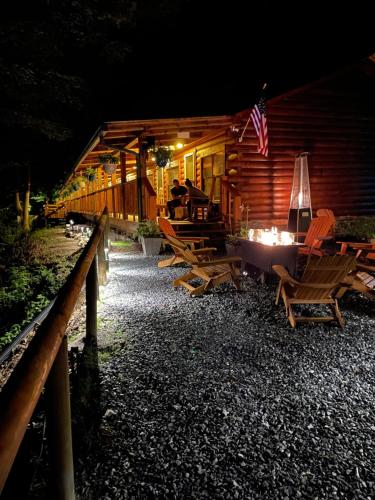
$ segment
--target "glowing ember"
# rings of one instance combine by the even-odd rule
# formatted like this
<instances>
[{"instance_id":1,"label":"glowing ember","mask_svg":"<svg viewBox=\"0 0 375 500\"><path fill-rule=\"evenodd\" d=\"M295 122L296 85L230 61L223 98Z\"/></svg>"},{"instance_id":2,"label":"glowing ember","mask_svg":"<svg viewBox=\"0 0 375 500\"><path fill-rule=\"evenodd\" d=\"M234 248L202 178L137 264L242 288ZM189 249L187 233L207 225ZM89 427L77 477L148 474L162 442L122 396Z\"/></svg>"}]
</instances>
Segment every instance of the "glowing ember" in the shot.
<instances>
[{"instance_id":1,"label":"glowing ember","mask_svg":"<svg viewBox=\"0 0 375 500\"><path fill-rule=\"evenodd\" d=\"M286 231L277 232L279 231L276 227L272 227L271 230L265 229L250 229L248 234L249 240L261 243L267 245L271 246L282 245L292 245L294 242L294 234Z\"/></svg>"}]
</instances>

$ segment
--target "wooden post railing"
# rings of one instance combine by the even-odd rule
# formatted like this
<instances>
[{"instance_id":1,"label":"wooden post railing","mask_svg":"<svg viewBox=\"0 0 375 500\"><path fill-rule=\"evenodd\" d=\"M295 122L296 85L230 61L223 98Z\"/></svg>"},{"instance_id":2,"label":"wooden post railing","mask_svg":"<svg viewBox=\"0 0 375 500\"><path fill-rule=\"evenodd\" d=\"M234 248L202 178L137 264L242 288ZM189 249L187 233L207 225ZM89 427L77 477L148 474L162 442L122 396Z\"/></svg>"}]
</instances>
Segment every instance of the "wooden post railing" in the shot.
<instances>
[{"instance_id":1,"label":"wooden post railing","mask_svg":"<svg viewBox=\"0 0 375 500\"><path fill-rule=\"evenodd\" d=\"M230 232L236 231L240 225L241 221L241 212L240 208L241 204L241 197L239 192L237 188L232 186L230 182L227 177L222 177L222 187L221 198L222 214Z\"/></svg>"},{"instance_id":2,"label":"wooden post railing","mask_svg":"<svg viewBox=\"0 0 375 500\"><path fill-rule=\"evenodd\" d=\"M149 219L156 220L157 211L156 208L156 194L147 177L142 177L135 180L100 189L76 198L70 202L66 202L66 211L71 211L85 213L98 213L106 206L111 217L126 219L130 216L132 221L137 214L138 220L145 219ZM139 198L139 193L141 193L141 201Z\"/></svg>"},{"instance_id":3,"label":"wooden post railing","mask_svg":"<svg viewBox=\"0 0 375 500\"><path fill-rule=\"evenodd\" d=\"M47 397L49 433L49 454L52 462L51 466L53 481L52 489L53 497L59 500L73 500L75 496L74 489L74 480L69 387L66 328L86 279L87 315L87 332L89 342L96 338L96 326L97 274L97 259L106 262L104 237L108 223L107 209L105 209L92 235L65 284L58 295L51 310L27 348L21 360L14 370L0 395L0 494L3 489L32 415L45 385L47 389ZM105 281L106 265L101 266L102 281Z\"/></svg>"},{"instance_id":4,"label":"wooden post railing","mask_svg":"<svg viewBox=\"0 0 375 500\"><path fill-rule=\"evenodd\" d=\"M145 218L152 220L156 220L157 211L156 208L156 194L147 177L143 177L142 180L142 195L144 199L143 208L144 206L144 214Z\"/></svg>"}]
</instances>

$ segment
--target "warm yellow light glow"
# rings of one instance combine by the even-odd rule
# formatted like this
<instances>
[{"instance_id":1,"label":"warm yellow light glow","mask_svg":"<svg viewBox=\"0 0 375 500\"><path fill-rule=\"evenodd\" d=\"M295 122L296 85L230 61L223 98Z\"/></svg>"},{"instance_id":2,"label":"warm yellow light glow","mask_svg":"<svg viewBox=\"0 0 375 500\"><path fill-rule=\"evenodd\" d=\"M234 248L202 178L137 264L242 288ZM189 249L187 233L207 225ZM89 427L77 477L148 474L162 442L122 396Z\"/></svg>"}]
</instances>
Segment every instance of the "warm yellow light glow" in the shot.
<instances>
[{"instance_id":1,"label":"warm yellow light glow","mask_svg":"<svg viewBox=\"0 0 375 500\"><path fill-rule=\"evenodd\" d=\"M176 144L176 148L178 149L182 149L184 146L184 144L180 142Z\"/></svg>"},{"instance_id":2,"label":"warm yellow light glow","mask_svg":"<svg viewBox=\"0 0 375 500\"><path fill-rule=\"evenodd\" d=\"M303 196L302 192L299 192L298 197L298 205L300 209L302 206L302 200Z\"/></svg>"},{"instance_id":3,"label":"warm yellow light glow","mask_svg":"<svg viewBox=\"0 0 375 500\"><path fill-rule=\"evenodd\" d=\"M250 229L248 235L249 240L271 246L282 245L292 245L294 242L294 234L286 231L279 233L277 227L272 227L271 230L265 229Z\"/></svg>"},{"instance_id":4,"label":"warm yellow light glow","mask_svg":"<svg viewBox=\"0 0 375 500\"><path fill-rule=\"evenodd\" d=\"M156 159L155 156L152 156L152 161L154 161L155 163Z\"/></svg>"}]
</instances>

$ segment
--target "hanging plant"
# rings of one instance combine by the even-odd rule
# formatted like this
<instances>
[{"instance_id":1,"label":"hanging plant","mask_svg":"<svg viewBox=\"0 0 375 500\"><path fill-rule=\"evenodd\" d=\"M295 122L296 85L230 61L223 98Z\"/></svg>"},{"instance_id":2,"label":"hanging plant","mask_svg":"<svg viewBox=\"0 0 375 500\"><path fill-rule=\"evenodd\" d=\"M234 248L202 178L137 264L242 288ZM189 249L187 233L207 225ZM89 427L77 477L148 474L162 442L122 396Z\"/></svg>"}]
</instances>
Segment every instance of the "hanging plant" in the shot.
<instances>
[{"instance_id":1,"label":"hanging plant","mask_svg":"<svg viewBox=\"0 0 375 500\"><path fill-rule=\"evenodd\" d=\"M167 166L172 160L173 155L173 151L167 147L161 146L162 147L158 147L153 150L153 154L155 158L155 162L157 166L162 168Z\"/></svg>"},{"instance_id":2,"label":"hanging plant","mask_svg":"<svg viewBox=\"0 0 375 500\"><path fill-rule=\"evenodd\" d=\"M117 164L119 163L119 159L113 155L109 153L105 154L103 154L98 157L99 161L103 166L104 169L107 174L112 174L116 172Z\"/></svg>"},{"instance_id":3,"label":"hanging plant","mask_svg":"<svg viewBox=\"0 0 375 500\"><path fill-rule=\"evenodd\" d=\"M78 182L75 178L74 181L73 179L70 185L71 192L75 192L79 190L80 186L79 181Z\"/></svg>"},{"instance_id":4,"label":"hanging plant","mask_svg":"<svg viewBox=\"0 0 375 500\"><path fill-rule=\"evenodd\" d=\"M83 176L90 182L95 180L96 176L96 169L92 168L93 167L87 167L83 173Z\"/></svg>"}]
</instances>

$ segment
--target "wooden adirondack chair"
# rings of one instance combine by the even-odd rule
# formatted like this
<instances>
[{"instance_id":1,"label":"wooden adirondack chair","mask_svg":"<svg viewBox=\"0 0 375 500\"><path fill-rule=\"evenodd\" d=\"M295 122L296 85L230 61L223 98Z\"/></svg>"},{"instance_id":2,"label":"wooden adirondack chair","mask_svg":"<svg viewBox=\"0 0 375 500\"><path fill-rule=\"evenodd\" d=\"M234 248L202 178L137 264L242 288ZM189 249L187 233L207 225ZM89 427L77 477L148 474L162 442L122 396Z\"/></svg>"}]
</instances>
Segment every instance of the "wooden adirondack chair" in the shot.
<instances>
[{"instance_id":1,"label":"wooden adirondack chair","mask_svg":"<svg viewBox=\"0 0 375 500\"><path fill-rule=\"evenodd\" d=\"M353 275L353 282L351 288L356 291L364 294L374 300L375 298L375 244L371 243L351 242L342 242L338 241L336 242L342 245L337 255L350 255L350 252L355 252L355 256L357 260L357 264L356 271Z\"/></svg>"},{"instance_id":2,"label":"wooden adirondack chair","mask_svg":"<svg viewBox=\"0 0 375 500\"><path fill-rule=\"evenodd\" d=\"M166 237L168 235L174 237L184 245L187 244L192 252L196 257L200 261L207 260L211 260L213 252L217 250L215 247L203 247L204 241L208 240L208 237L188 237L178 238L172 226L167 219L159 218L159 227ZM161 268L172 266L186 261L176 250L172 245L172 250L174 251L174 255L172 257L162 260L158 262L158 267ZM195 250L195 244L199 244L201 248ZM170 244L167 240L164 241Z\"/></svg>"},{"instance_id":3,"label":"wooden adirondack chair","mask_svg":"<svg viewBox=\"0 0 375 500\"><path fill-rule=\"evenodd\" d=\"M332 222L332 226L328 234L334 236L335 231L336 219L334 213L331 209L326 209L322 208L324 209L318 209L316 213L317 215L317 217L328 217L330 218Z\"/></svg>"},{"instance_id":4,"label":"wooden adirondack chair","mask_svg":"<svg viewBox=\"0 0 375 500\"><path fill-rule=\"evenodd\" d=\"M375 265L370 265L361 263L357 261L357 266L353 281L351 288L354 290L364 294L371 299L375 301Z\"/></svg>"},{"instance_id":5,"label":"wooden adirondack chair","mask_svg":"<svg viewBox=\"0 0 375 500\"><path fill-rule=\"evenodd\" d=\"M305 235L304 245L299 248L299 254L323 256L325 254L320 248L324 240L332 239L332 235L329 234L333 227L334 223L331 217L324 216L320 216L312 219L308 229L307 233L295 233L296 237L297 236Z\"/></svg>"},{"instance_id":6,"label":"wooden adirondack chair","mask_svg":"<svg viewBox=\"0 0 375 500\"><path fill-rule=\"evenodd\" d=\"M188 247L179 240L166 234L167 239L178 255L183 258L185 262L191 266L190 271L173 282L174 287L182 286L187 289L192 297L201 295L210 289L228 281L232 281L237 289L240 290L240 268L235 265L241 263L241 257L230 257L217 259L209 261L199 261L197 257ZM196 286L191 285L188 281L197 279L198 278L203 281L203 284Z\"/></svg>"},{"instance_id":7,"label":"wooden adirondack chair","mask_svg":"<svg viewBox=\"0 0 375 500\"><path fill-rule=\"evenodd\" d=\"M308 264L300 281L298 281L291 277L285 268L279 265L274 265L273 268L280 278L276 299L276 305L279 301L281 295L283 299L287 317L292 327L296 327L297 322L316 321L330 321L337 320L342 329L344 326L344 321L340 312L337 299L341 297L352 284L353 278L348 276L356 267L356 259L352 256L325 256L318 258L312 258ZM292 308L294 304L317 304L328 305L332 308L333 315L316 317L296 316Z\"/></svg>"},{"instance_id":8,"label":"wooden adirondack chair","mask_svg":"<svg viewBox=\"0 0 375 500\"><path fill-rule=\"evenodd\" d=\"M336 219L334 213L331 209L318 209L317 212L317 217L329 217L332 221L334 225L336 223Z\"/></svg>"}]
</instances>

